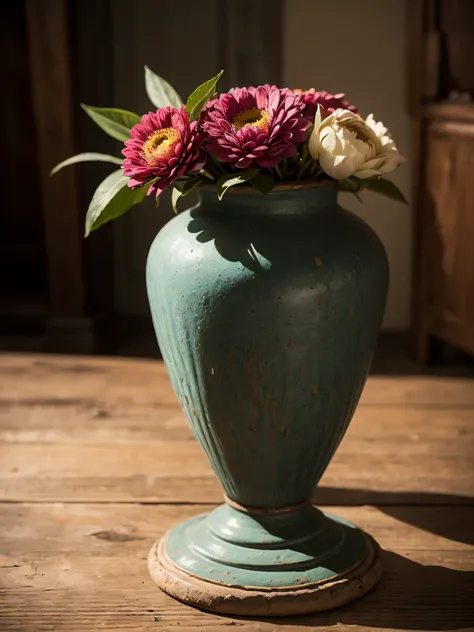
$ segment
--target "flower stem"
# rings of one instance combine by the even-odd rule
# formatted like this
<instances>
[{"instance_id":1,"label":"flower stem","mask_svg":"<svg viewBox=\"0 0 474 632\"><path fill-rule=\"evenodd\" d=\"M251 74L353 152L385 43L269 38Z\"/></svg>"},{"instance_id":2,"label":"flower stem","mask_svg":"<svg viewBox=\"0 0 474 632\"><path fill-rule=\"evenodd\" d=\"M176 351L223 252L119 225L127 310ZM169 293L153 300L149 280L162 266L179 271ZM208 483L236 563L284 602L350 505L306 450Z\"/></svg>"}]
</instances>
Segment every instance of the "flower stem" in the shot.
<instances>
[{"instance_id":1,"label":"flower stem","mask_svg":"<svg viewBox=\"0 0 474 632\"><path fill-rule=\"evenodd\" d=\"M284 180L282 173L278 165L277 164L274 168L280 180Z\"/></svg>"}]
</instances>

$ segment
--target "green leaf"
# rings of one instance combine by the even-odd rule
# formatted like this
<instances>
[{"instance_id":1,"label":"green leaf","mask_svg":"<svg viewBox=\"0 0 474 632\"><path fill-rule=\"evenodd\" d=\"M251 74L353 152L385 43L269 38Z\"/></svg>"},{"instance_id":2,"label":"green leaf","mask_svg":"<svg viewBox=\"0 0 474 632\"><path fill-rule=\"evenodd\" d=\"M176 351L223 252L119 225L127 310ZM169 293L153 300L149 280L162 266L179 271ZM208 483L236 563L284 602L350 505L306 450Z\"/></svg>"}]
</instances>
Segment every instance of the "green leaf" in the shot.
<instances>
[{"instance_id":1,"label":"green leaf","mask_svg":"<svg viewBox=\"0 0 474 632\"><path fill-rule=\"evenodd\" d=\"M393 200L407 204L409 203L406 198L399 188L392 181L381 178L370 178L361 180L361 186L366 189L370 190L385 196Z\"/></svg>"},{"instance_id":2,"label":"green leaf","mask_svg":"<svg viewBox=\"0 0 474 632\"><path fill-rule=\"evenodd\" d=\"M181 98L174 88L165 80L161 77L155 74L149 67L145 65L145 85L147 94L151 102L158 108L169 106L179 109L183 103Z\"/></svg>"},{"instance_id":3,"label":"green leaf","mask_svg":"<svg viewBox=\"0 0 474 632\"><path fill-rule=\"evenodd\" d=\"M129 178L123 175L123 170L117 170L108 176L99 186L94 193L87 212L85 226L85 238L89 235L92 230L95 230L104 224L122 215L133 206L143 201L147 194L149 188L153 181L147 183L141 187L133 189L128 188L128 184Z\"/></svg>"},{"instance_id":4,"label":"green leaf","mask_svg":"<svg viewBox=\"0 0 474 632\"><path fill-rule=\"evenodd\" d=\"M222 69L215 77L200 85L189 97L186 104L186 110L189 116L190 120L197 120L202 109L207 102L212 96L214 94L217 83L224 71Z\"/></svg>"},{"instance_id":5,"label":"green leaf","mask_svg":"<svg viewBox=\"0 0 474 632\"><path fill-rule=\"evenodd\" d=\"M128 111L115 108L100 108L81 104L81 106L97 125L105 132L112 137L120 141L126 141L130 136L130 130L135 124L139 123L141 119L139 115Z\"/></svg>"},{"instance_id":6,"label":"green leaf","mask_svg":"<svg viewBox=\"0 0 474 632\"><path fill-rule=\"evenodd\" d=\"M82 162L93 161L102 161L111 163L121 165L123 161L123 159L110 155L90 152L88 153L84 153L78 154L67 159L63 161L54 167L50 172L50 177L55 174L64 167L74 164Z\"/></svg>"},{"instance_id":7,"label":"green leaf","mask_svg":"<svg viewBox=\"0 0 474 632\"><path fill-rule=\"evenodd\" d=\"M172 191L171 197L172 207L175 214L179 213L178 212L177 203L181 197L186 197L190 193L199 185L204 181L202 178L197 177L190 180L185 181L181 186L175 185Z\"/></svg>"},{"instance_id":8,"label":"green leaf","mask_svg":"<svg viewBox=\"0 0 474 632\"><path fill-rule=\"evenodd\" d=\"M217 182L217 191L219 200L223 200L222 199L225 193L228 189L234 186L241 184L250 180L254 177L258 170L255 167L246 171L237 174L235 173L223 175Z\"/></svg>"},{"instance_id":9,"label":"green leaf","mask_svg":"<svg viewBox=\"0 0 474 632\"><path fill-rule=\"evenodd\" d=\"M172 189L171 196L171 200L173 212L176 214L178 213L177 206L178 201L183 194L181 190L176 186Z\"/></svg>"},{"instance_id":10,"label":"green leaf","mask_svg":"<svg viewBox=\"0 0 474 632\"><path fill-rule=\"evenodd\" d=\"M345 179L337 181L337 186L338 190L342 191L357 192L363 187L362 180L352 176Z\"/></svg>"},{"instance_id":11,"label":"green leaf","mask_svg":"<svg viewBox=\"0 0 474 632\"><path fill-rule=\"evenodd\" d=\"M263 194L267 194L274 188L275 184L274 179L269 175L263 174L258 170L253 177L249 181L257 190Z\"/></svg>"}]
</instances>

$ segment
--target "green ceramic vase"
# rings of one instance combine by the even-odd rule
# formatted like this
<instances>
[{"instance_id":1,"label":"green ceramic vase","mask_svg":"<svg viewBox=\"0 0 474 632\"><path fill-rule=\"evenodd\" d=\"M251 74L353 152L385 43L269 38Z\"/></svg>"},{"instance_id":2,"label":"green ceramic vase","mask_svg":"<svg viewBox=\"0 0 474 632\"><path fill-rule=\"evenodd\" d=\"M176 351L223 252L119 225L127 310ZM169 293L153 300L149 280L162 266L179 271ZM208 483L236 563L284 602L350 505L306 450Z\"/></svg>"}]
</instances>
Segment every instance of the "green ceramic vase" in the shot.
<instances>
[{"instance_id":1,"label":"green ceramic vase","mask_svg":"<svg viewBox=\"0 0 474 632\"><path fill-rule=\"evenodd\" d=\"M160 231L150 250L147 266L147 283L150 305L159 345L178 399L224 490L226 502L211 513L195 517L171 530L150 552L149 567L153 578L163 589L183 601L218 612L253 615L282 615L318 611L342 605L368 591L381 575L376 545L367 535L349 523L320 511L310 504L311 496L347 429L363 389L382 320L388 285L388 261L380 240L365 222L337 205L337 191L329 183L320 186L301 184L282 186L265 196L244 187L229 190L220 203L215 190L202 188L198 205L174 218Z\"/></svg>"}]
</instances>

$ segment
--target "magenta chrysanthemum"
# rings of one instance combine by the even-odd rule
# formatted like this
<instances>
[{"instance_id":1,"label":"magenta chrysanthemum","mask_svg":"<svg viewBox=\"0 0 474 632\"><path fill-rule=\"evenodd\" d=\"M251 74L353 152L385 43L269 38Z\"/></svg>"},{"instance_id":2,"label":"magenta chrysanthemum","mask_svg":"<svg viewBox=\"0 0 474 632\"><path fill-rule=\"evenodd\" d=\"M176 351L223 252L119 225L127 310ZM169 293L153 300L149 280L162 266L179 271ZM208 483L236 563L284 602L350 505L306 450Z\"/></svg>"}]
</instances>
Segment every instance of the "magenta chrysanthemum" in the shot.
<instances>
[{"instance_id":1,"label":"magenta chrysanthemum","mask_svg":"<svg viewBox=\"0 0 474 632\"><path fill-rule=\"evenodd\" d=\"M298 89L293 90L293 92L301 96L306 106L304 113L305 117L309 119L312 123L315 116L318 104L323 108L323 115L332 113L337 109L345 109L358 114L358 108L347 101L344 93L332 94L326 91L320 91L316 92L314 88L305 91Z\"/></svg>"},{"instance_id":2,"label":"magenta chrysanthemum","mask_svg":"<svg viewBox=\"0 0 474 632\"><path fill-rule=\"evenodd\" d=\"M210 153L214 153L219 161L231 163L239 168L245 169L254 165L263 168L275 167L283 158L297 155L297 145L305 141L308 122L302 115L305 105L301 97L286 89L279 89L275 86L265 85L260 87L236 88L230 93L223 94L208 104L203 116L203 129L207 137L206 148Z\"/></svg>"},{"instance_id":3,"label":"magenta chrysanthemum","mask_svg":"<svg viewBox=\"0 0 474 632\"><path fill-rule=\"evenodd\" d=\"M155 113L151 112L142 116L141 122L135 125L131 130L131 138L125 142L125 148L121 153L126 157L123 163L124 175L131 177L128 186L132 188L143 184L155 178L159 178L150 188L148 194L156 190L156 197L173 181L187 173L196 171L202 168L206 160L202 147L204 136L198 131L197 122L190 122L184 106L178 109L167 106L159 109Z\"/></svg>"}]
</instances>

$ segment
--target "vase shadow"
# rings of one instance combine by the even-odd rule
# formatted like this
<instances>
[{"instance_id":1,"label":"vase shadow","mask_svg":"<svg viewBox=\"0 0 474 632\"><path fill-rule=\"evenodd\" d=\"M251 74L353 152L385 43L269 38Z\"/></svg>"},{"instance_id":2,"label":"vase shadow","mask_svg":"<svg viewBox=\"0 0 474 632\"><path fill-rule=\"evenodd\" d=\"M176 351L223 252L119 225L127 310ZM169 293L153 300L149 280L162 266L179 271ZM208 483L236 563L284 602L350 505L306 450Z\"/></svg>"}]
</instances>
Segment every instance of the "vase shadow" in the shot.
<instances>
[{"instance_id":1,"label":"vase shadow","mask_svg":"<svg viewBox=\"0 0 474 632\"><path fill-rule=\"evenodd\" d=\"M474 498L466 496L424 492L379 492L373 490L338 488L318 486L312 498L314 504L326 507L335 506L376 505L378 510L402 522L409 524L436 535L454 541L474 546ZM464 520L457 516L455 509L461 506L469 510L470 520ZM436 522L432 517L436 510Z\"/></svg>"},{"instance_id":2,"label":"vase shadow","mask_svg":"<svg viewBox=\"0 0 474 632\"><path fill-rule=\"evenodd\" d=\"M361 599L339 609L323 613L282 619L258 619L273 623L275 631L281 625L290 625L314 628L339 624L364 626L370 628L413 630L459 630L474 627L474 571L450 569L444 566L424 564L387 550L381 550L383 576L376 588ZM464 544L474 545L474 500L467 496L421 492L377 492L372 490L335 488L322 486L317 488L312 500L317 505L376 505L378 510L401 521L441 537ZM467 520L465 515L457 515L455 510L463 506L473 519ZM425 554L422 549L416 552L419 559L423 559Z\"/></svg>"},{"instance_id":3,"label":"vase shadow","mask_svg":"<svg viewBox=\"0 0 474 632\"><path fill-rule=\"evenodd\" d=\"M459 630L474 625L474 607L472 597L474 586L474 572L453 570L442 566L432 566L424 565L392 552L383 550L382 555L383 575L378 585L369 593L361 599L339 609L323 613L280 619L258 619L272 624L274 630L286 625L307 627L315 629L325 626L341 624L362 626L369 628L412 630Z\"/></svg>"}]
</instances>

